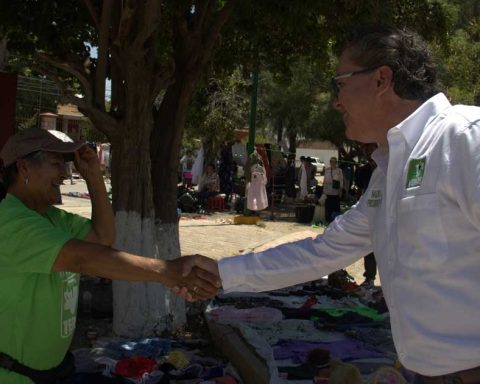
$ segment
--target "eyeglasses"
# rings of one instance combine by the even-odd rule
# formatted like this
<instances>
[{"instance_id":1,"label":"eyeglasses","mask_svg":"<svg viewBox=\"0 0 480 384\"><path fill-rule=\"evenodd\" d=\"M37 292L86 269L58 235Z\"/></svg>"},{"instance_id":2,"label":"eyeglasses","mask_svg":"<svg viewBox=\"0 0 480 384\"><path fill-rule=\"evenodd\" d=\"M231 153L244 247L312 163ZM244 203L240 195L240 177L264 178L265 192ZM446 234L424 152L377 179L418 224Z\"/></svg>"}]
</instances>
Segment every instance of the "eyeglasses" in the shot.
<instances>
[{"instance_id":1,"label":"eyeglasses","mask_svg":"<svg viewBox=\"0 0 480 384\"><path fill-rule=\"evenodd\" d=\"M340 74L331 78L331 90L334 96L338 96L340 89L340 88L337 82L340 79L342 79L361 74L372 72L377 69L383 65L381 65L373 67L364 69L350 72L342 74Z\"/></svg>"}]
</instances>

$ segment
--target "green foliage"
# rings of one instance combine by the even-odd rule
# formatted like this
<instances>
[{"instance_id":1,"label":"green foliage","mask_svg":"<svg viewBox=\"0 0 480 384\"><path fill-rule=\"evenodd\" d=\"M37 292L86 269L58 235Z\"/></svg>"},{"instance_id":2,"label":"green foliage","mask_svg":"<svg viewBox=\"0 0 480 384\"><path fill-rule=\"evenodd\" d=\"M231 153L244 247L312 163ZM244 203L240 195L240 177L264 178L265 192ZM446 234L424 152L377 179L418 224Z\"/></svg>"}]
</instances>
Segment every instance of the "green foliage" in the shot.
<instances>
[{"instance_id":1,"label":"green foliage","mask_svg":"<svg viewBox=\"0 0 480 384\"><path fill-rule=\"evenodd\" d=\"M447 7L454 30L449 36L448 44L445 49L441 49L437 46L433 46L435 47L440 64L439 69L439 77L448 96L453 103L480 105L480 70L478 65L480 58L480 2L478 1L457 1L449 2Z\"/></svg>"},{"instance_id":2,"label":"green foliage","mask_svg":"<svg viewBox=\"0 0 480 384\"><path fill-rule=\"evenodd\" d=\"M261 76L258 115L258 126L271 132L270 136L279 132L293 137L297 134L309 139L328 140L340 146L345 142L343 124L337 113L330 108L329 79L334 72L336 63L334 51L341 47L348 32L362 24L382 23L411 28L417 31L441 50L447 50L447 34L453 22L452 10L441 1L395 0L371 1L341 0L333 2L303 1L244 1L223 33L224 37L215 57L215 65L224 68L230 68L241 63L244 70L250 72L259 67Z\"/></svg>"},{"instance_id":3,"label":"green foliage","mask_svg":"<svg viewBox=\"0 0 480 384\"><path fill-rule=\"evenodd\" d=\"M234 138L234 129L244 128L248 119L249 97L248 91L250 84L248 79L244 79L240 69L236 69L230 74L221 74L209 78L197 91L194 96L187 119L186 130L187 137L193 137L200 138L203 142L211 147L210 149L214 154L219 148L221 143L225 141L232 141Z\"/></svg>"},{"instance_id":4,"label":"green foliage","mask_svg":"<svg viewBox=\"0 0 480 384\"><path fill-rule=\"evenodd\" d=\"M80 136L83 140L91 142L104 143L108 142L107 138L102 132L95 128L91 121L89 119L85 119L80 121Z\"/></svg>"}]
</instances>

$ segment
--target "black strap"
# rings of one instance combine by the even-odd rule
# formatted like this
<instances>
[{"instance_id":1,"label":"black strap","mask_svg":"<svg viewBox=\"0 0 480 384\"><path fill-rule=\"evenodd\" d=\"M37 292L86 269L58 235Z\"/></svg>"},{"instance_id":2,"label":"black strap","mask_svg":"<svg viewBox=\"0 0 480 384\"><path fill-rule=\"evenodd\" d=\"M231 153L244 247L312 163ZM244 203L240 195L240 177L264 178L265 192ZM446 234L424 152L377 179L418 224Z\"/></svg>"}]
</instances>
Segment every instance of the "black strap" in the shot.
<instances>
[{"instance_id":1,"label":"black strap","mask_svg":"<svg viewBox=\"0 0 480 384\"><path fill-rule=\"evenodd\" d=\"M60 384L69 383L75 372L75 363L73 354L68 352L62 362L58 366L48 370L37 370L24 365L5 353L0 353L0 367L27 377L32 380L36 384Z\"/></svg>"}]
</instances>

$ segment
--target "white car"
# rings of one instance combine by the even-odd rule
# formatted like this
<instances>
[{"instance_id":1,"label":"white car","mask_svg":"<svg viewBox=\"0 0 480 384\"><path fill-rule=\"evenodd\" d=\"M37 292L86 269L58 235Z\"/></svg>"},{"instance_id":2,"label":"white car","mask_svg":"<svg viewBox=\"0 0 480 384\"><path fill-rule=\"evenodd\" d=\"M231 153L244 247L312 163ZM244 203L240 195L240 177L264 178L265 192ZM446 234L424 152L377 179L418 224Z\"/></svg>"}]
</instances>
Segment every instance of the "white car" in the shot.
<instances>
[{"instance_id":1,"label":"white car","mask_svg":"<svg viewBox=\"0 0 480 384\"><path fill-rule=\"evenodd\" d=\"M316 167L317 171L318 174L319 172L322 176L324 174L325 170L325 163L321 161L318 157L311 157L311 163Z\"/></svg>"}]
</instances>

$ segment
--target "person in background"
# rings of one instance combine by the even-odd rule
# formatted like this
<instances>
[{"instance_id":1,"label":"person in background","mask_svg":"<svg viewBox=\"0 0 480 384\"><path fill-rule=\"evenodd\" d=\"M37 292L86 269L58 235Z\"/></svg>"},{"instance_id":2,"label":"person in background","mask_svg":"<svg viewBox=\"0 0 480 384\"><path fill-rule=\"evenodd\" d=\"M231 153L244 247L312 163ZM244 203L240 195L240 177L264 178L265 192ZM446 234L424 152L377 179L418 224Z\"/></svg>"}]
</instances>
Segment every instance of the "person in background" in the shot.
<instances>
[{"instance_id":1,"label":"person in background","mask_svg":"<svg viewBox=\"0 0 480 384\"><path fill-rule=\"evenodd\" d=\"M70 181L71 186L72 185L76 183L73 180L73 163L72 161L68 161L66 162L65 163L65 170L67 177Z\"/></svg>"},{"instance_id":2,"label":"person in background","mask_svg":"<svg viewBox=\"0 0 480 384\"><path fill-rule=\"evenodd\" d=\"M232 146L229 142L224 142L221 146L220 151L220 155L218 171L220 189L220 193L225 194L225 201L229 202L231 197L233 193L234 185L234 176L236 172L236 165L233 159L232 150Z\"/></svg>"},{"instance_id":3,"label":"person in background","mask_svg":"<svg viewBox=\"0 0 480 384\"><path fill-rule=\"evenodd\" d=\"M356 169L354 179L358 198L360 198L367 189L371 176L376 166L374 161L371 156L374 151L378 146L374 143L368 143L361 146L367 162ZM364 257L364 275L365 279L361 286L368 288L373 288L377 271L377 266L373 251Z\"/></svg>"},{"instance_id":4,"label":"person in background","mask_svg":"<svg viewBox=\"0 0 480 384\"><path fill-rule=\"evenodd\" d=\"M342 195L343 185L344 180L342 170L337 166L338 162L336 157L332 157L330 160L330 167L327 167L325 171L323 186L323 193L327 196L325 204L325 218L328 224L335 218L335 216L340 214L340 200Z\"/></svg>"},{"instance_id":5,"label":"person in background","mask_svg":"<svg viewBox=\"0 0 480 384\"><path fill-rule=\"evenodd\" d=\"M215 171L215 166L212 162L206 166L205 171L200 180L198 187L198 195L197 195L200 200L205 201L210 197L217 196L220 192L220 182L218 174Z\"/></svg>"},{"instance_id":6,"label":"person in background","mask_svg":"<svg viewBox=\"0 0 480 384\"><path fill-rule=\"evenodd\" d=\"M303 199L307 196L308 192L308 185L307 160L305 156L301 156L300 159L300 165L298 181L299 185L299 199Z\"/></svg>"},{"instance_id":7,"label":"person in background","mask_svg":"<svg viewBox=\"0 0 480 384\"><path fill-rule=\"evenodd\" d=\"M2 247L0 254L0 383L18 384L43 383L68 383L74 372L73 358L68 352L75 328L80 273L111 279L158 282L168 287L184 284L194 293L190 298L203 299L215 294L218 287L215 283L217 276L199 269L188 276L182 276L182 266L187 257L169 261L137 256L112 248L115 239L114 216L106 191L98 157L93 149L84 143L76 143L58 138L54 131L32 128L21 131L10 137L0 153L4 166L2 177L7 190L7 195L0 204L0 243ZM75 167L86 182L92 203L92 219L90 220L54 207L60 192L60 186L66 178L65 160L75 161Z\"/></svg>"},{"instance_id":8,"label":"person in background","mask_svg":"<svg viewBox=\"0 0 480 384\"><path fill-rule=\"evenodd\" d=\"M182 167L182 181L183 185L187 188L191 188L192 186L192 170L195 159L191 150L187 150L185 155L181 158L180 163Z\"/></svg>"}]
</instances>

